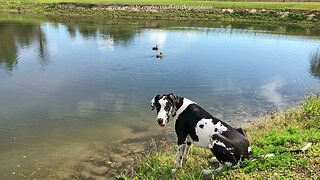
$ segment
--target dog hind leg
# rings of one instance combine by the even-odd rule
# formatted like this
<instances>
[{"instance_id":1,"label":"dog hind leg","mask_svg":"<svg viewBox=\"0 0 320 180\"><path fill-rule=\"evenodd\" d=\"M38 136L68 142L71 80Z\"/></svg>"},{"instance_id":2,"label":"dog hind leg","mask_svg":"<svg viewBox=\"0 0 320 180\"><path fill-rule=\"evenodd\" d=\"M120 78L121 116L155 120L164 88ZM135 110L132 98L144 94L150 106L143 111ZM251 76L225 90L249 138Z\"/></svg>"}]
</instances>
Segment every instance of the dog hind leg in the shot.
<instances>
[{"instance_id":1,"label":"dog hind leg","mask_svg":"<svg viewBox=\"0 0 320 180\"><path fill-rule=\"evenodd\" d=\"M210 161L212 163L220 163L215 156L211 158Z\"/></svg>"},{"instance_id":2,"label":"dog hind leg","mask_svg":"<svg viewBox=\"0 0 320 180\"><path fill-rule=\"evenodd\" d=\"M245 132L242 128L237 128L236 130L244 136L247 137L246 133Z\"/></svg>"},{"instance_id":3,"label":"dog hind leg","mask_svg":"<svg viewBox=\"0 0 320 180\"><path fill-rule=\"evenodd\" d=\"M229 166L231 166L230 167L238 161L234 156L233 152L235 145L234 147L234 143L222 135L220 134L215 134L210 138L211 143L209 146L212 152L215 156L216 157L211 160L218 161L220 165L219 168L210 170L203 170L202 173L204 174L217 173L223 170L224 165Z\"/></svg>"},{"instance_id":4,"label":"dog hind leg","mask_svg":"<svg viewBox=\"0 0 320 180\"><path fill-rule=\"evenodd\" d=\"M187 161L189 152L189 149L191 145L191 141L192 141L191 137L188 135L186 138L186 142L187 140L184 152L183 157L184 160Z\"/></svg>"}]
</instances>

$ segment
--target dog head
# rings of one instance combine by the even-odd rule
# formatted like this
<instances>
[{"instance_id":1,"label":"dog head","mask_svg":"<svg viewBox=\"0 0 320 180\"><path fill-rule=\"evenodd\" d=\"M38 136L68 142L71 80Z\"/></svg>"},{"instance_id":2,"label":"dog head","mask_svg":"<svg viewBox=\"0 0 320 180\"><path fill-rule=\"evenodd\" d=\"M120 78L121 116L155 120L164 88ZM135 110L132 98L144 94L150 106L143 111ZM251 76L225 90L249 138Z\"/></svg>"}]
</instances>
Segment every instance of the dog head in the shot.
<instances>
[{"instance_id":1,"label":"dog head","mask_svg":"<svg viewBox=\"0 0 320 180\"><path fill-rule=\"evenodd\" d=\"M171 93L169 94L159 94L154 97L151 101L151 104L152 110L156 109L157 111L157 121L160 126L163 127L168 123L171 117L175 115L176 109L179 99L177 95Z\"/></svg>"}]
</instances>

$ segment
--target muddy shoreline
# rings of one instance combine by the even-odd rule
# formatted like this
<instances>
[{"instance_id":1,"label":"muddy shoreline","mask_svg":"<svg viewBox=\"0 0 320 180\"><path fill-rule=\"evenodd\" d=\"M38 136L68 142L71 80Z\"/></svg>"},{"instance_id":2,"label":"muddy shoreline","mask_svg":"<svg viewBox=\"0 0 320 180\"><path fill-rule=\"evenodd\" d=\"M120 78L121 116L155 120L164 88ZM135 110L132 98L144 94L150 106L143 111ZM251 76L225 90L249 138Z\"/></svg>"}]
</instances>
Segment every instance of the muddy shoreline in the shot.
<instances>
[{"instance_id":1,"label":"muddy shoreline","mask_svg":"<svg viewBox=\"0 0 320 180\"><path fill-rule=\"evenodd\" d=\"M92 143L89 148L90 155L86 157L77 160L70 164L66 165L58 170L53 169L46 173L34 173L38 178L49 179L119 179L117 178L121 173L129 177L133 177L138 163L145 158L151 156L155 152L163 150L163 142L167 143L171 146L175 141L175 137L173 133L167 133L163 135L155 135L145 136L130 138L116 142L106 143L108 142L100 143ZM30 176L31 179L34 176Z\"/></svg>"},{"instance_id":2,"label":"muddy shoreline","mask_svg":"<svg viewBox=\"0 0 320 180\"><path fill-rule=\"evenodd\" d=\"M119 144L107 145L103 148L96 148L94 153L95 155L91 156L86 159L80 160L74 167L74 173L70 174L70 177L80 177L80 179L97 179L102 178L111 179L111 178L115 179L121 174L131 177L135 171L136 166L144 157L149 156L154 152L162 148L160 144L161 141L165 141L171 144L175 141L174 137L169 135L165 136L159 135L155 135L157 136L152 136L136 138L129 139L121 141Z\"/></svg>"}]
</instances>

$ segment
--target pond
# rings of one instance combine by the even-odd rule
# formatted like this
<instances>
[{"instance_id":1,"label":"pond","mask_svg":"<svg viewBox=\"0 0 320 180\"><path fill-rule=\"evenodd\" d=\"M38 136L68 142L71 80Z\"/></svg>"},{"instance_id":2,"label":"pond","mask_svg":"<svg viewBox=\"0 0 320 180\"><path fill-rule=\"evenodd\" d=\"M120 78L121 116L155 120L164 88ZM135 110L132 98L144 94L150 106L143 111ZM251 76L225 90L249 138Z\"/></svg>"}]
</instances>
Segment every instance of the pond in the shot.
<instances>
[{"instance_id":1,"label":"pond","mask_svg":"<svg viewBox=\"0 0 320 180\"><path fill-rule=\"evenodd\" d=\"M320 89L320 31L293 26L270 26L243 24L226 24L219 22L182 22L87 19L50 19L9 14L0 14L0 179L39 178L45 179L113 177L130 163L134 163L136 154L147 152L151 139L159 140L163 137L175 141L172 121L167 128L160 128L155 121L155 112L151 112L150 101L156 94L171 92L195 101L210 112L216 117L236 126L274 110L297 106L304 96ZM151 50L154 45L159 45L159 51ZM164 54L163 58L155 58L160 52Z\"/></svg>"}]
</instances>

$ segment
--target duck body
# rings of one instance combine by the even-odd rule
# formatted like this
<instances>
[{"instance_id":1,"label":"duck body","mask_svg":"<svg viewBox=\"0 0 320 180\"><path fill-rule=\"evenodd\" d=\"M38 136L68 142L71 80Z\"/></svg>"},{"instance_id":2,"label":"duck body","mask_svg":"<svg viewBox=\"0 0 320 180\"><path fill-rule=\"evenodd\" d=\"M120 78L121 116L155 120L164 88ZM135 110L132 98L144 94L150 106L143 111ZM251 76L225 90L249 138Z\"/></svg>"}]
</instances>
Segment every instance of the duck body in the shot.
<instances>
[{"instance_id":1,"label":"duck body","mask_svg":"<svg viewBox=\"0 0 320 180\"><path fill-rule=\"evenodd\" d=\"M154 50L158 51L158 49L159 49L157 45L151 49Z\"/></svg>"},{"instance_id":2,"label":"duck body","mask_svg":"<svg viewBox=\"0 0 320 180\"><path fill-rule=\"evenodd\" d=\"M162 58L163 56L163 54L161 53L159 54L158 55L157 53L156 58Z\"/></svg>"}]
</instances>

